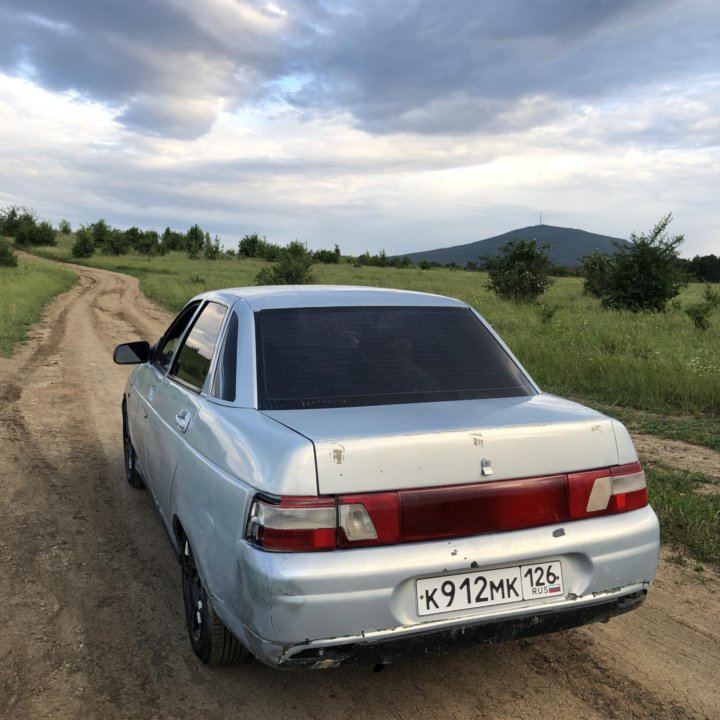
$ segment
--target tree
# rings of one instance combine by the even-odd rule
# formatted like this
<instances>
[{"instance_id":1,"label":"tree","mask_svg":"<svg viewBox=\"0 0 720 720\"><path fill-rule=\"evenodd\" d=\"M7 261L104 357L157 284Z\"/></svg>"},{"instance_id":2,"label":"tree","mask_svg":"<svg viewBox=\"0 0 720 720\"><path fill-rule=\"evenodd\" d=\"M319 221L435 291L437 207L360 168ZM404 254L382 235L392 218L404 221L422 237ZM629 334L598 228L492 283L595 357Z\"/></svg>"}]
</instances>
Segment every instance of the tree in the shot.
<instances>
[{"instance_id":1,"label":"tree","mask_svg":"<svg viewBox=\"0 0 720 720\"><path fill-rule=\"evenodd\" d=\"M91 234L96 247L96 248L101 247L104 245L111 230L111 228L105 219L101 218L94 223L90 224L87 228Z\"/></svg>"},{"instance_id":2,"label":"tree","mask_svg":"<svg viewBox=\"0 0 720 720\"><path fill-rule=\"evenodd\" d=\"M715 282L720 282L720 257L713 254L702 256L697 255L687 262L688 270L694 278L702 282L710 283Z\"/></svg>"},{"instance_id":3,"label":"tree","mask_svg":"<svg viewBox=\"0 0 720 720\"><path fill-rule=\"evenodd\" d=\"M66 235L71 234L72 230L70 221L66 219L62 219L59 224L59 230L61 234Z\"/></svg>"},{"instance_id":4,"label":"tree","mask_svg":"<svg viewBox=\"0 0 720 720\"><path fill-rule=\"evenodd\" d=\"M0 210L0 235L15 237L20 227L21 223L25 222L33 226L37 223L38 218L36 212L30 208L14 205Z\"/></svg>"},{"instance_id":5,"label":"tree","mask_svg":"<svg viewBox=\"0 0 720 720\"><path fill-rule=\"evenodd\" d=\"M181 251L186 250L186 237L181 233L172 230L167 226L162 235L161 242L162 250L163 252L174 251Z\"/></svg>"},{"instance_id":6,"label":"tree","mask_svg":"<svg viewBox=\"0 0 720 720\"><path fill-rule=\"evenodd\" d=\"M247 234L239 241L238 250L238 255L242 257L256 257L260 246L261 240L257 233Z\"/></svg>"},{"instance_id":7,"label":"tree","mask_svg":"<svg viewBox=\"0 0 720 720\"><path fill-rule=\"evenodd\" d=\"M498 255L491 257L480 257L489 275L488 287L501 297L519 302L534 302L553 282L550 276L551 264L547 254L548 245L538 246L535 240L509 240L501 246Z\"/></svg>"},{"instance_id":8,"label":"tree","mask_svg":"<svg viewBox=\"0 0 720 720\"><path fill-rule=\"evenodd\" d=\"M679 261L678 248L685 238L681 235L670 237L667 233L667 229L672 220L672 214L668 213L647 234L643 233L639 235L632 233L629 246L618 246L607 280L607 285L602 294L602 303L607 307L625 309L633 311L660 311L664 309L667 302L678 294L680 290L687 282Z\"/></svg>"},{"instance_id":9,"label":"tree","mask_svg":"<svg viewBox=\"0 0 720 720\"><path fill-rule=\"evenodd\" d=\"M17 267L17 257L7 241L0 239L0 266L7 267Z\"/></svg>"},{"instance_id":10,"label":"tree","mask_svg":"<svg viewBox=\"0 0 720 720\"><path fill-rule=\"evenodd\" d=\"M84 258L91 257L95 251L95 244L91 228L81 226L78 231L77 229L75 241L71 250L72 256L76 258Z\"/></svg>"},{"instance_id":11,"label":"tree","mask_svg":"<svg viewBox=\"0 0 720 720\"><path fill-rule=\"evenodd\" d=\"M213 260L219 259L222 253L222 249L219 237L216 235L214 240L211 240L209 233L206 232L204 244L204 259Z\"/></svg>"},{"instance_id":12,"label":"tree","mask_svg":"<svg viewBox=\"0 0 720 720\"><path fill-rule=\"evenodd\" d=\"M186 243L186 250L189 258L196 259L204 248L205 242L205 235L201 228L195 223L187 232L185 237Z\"/></svg>"},{"instance_id":13,"label":"tree","mask_svg":"<svg viewBox=\"0 0 720 720\"><path fill-rule=\"evenodd\" d=\"M315 281L311 271L313 260L312 254L307 249L306 245L297 241L293 241L285 248L281 248L278 261L271 267L263 268L255 278L255 285L310 284Z\"/></svg>"},{"instance_id":14,"label":"tree","mask_svg":"<svg viewBox=\"0 0 720 720\"><path fill-rule=\"evenodd\" d=\"M145 231L141 231L135 243L135 250L139 253L143 255L153 256L164 253L164 250L160 243L159 234L154 230L149 230Z\"/></svg>"}]
</instances>

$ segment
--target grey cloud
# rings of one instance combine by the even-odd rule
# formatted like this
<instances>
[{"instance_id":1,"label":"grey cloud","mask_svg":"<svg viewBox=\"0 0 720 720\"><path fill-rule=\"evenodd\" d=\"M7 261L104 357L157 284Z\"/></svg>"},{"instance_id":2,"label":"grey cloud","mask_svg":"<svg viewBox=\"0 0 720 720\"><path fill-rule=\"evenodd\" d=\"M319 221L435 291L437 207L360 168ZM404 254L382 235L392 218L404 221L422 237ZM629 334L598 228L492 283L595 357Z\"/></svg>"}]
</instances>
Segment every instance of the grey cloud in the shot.
<instances>
[{"instance_id":1,"label":"grey cloud","mask_svg":"<svg viewBox=\"0 0 720 720\"><path fill-rule=\"evenodd\" d=\"M209 130L222 107L232 109L280 97L304 114L348 112L360 127L372 133L456 134L522 130L554 120L565 102L603 102L621 93L716 72L720 22L714 0L455 0L446 3L435 0L277 0L277 7L267 2L185 4L179 0L64 0L4 0L0 21L6 36L0 44L0 70L31 72L35 81L54 90L72 89L121 109L118 118L130 128L151 134L185 138L198 137ZM308 80L294 92L278 90L289 76ZM243 8L268 21L265 29L239 12Z\"/></svg>"},{"instance_id":2,"label":"grey cloud","mask_svg":"<svg viewBox=\"0 0 720 720\"><path fill-rule=\"evenodd\" d=\"M387 4L358 5L358 13L338 15L330 24L331 30L319 35L308 60L316 79L287 99L305 109L339 107L352 113L361 126L373 132L466 132L485 129L497 122L513 103L532 97L602 101L627 90L694 76L704 68L716 72L720 26L714 2L651 2L647 0L595 2L547 0L476 3L470 0L441 4L426 0L404 4L405 14L387 12ZM460 94L468 99L463 107L456 101ZM437 110L446 105L445 121Z\"/></svg>"}]
</instances>

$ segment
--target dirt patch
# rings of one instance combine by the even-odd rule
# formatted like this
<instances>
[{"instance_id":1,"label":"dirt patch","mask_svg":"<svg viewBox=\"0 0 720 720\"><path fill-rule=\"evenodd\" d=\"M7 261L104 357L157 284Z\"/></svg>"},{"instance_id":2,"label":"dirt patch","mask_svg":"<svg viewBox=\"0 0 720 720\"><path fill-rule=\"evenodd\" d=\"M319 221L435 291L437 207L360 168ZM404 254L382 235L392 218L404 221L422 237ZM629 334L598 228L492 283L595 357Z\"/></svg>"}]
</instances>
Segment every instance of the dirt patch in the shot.
<instances>
[{"instance_id":1,"label":"dirt patch","mask_svg":"<svg viewBox=\"0 0 720 720\"><path fill-rule=\"evenodd\" d=\"M720 480L720 452L680 441L665 439L643 434L632 434L633 442L638 453L644 461L651 464L657 462L670 466L693 472L699 472Z\"/></svg>"},{"instance_id":2,"label":"dirt patch","mask_svg":"<svg viewBox=\"0 0 720 720\"><path fill-rule=\"evenodd\" d=\"M375 674L368 666L315 673L274 671L256 662L212 671L194 657L185 636L179 569L149 494L132 490L123 479L119 404L127 370L111 364L113 345L141 337L154 342L171 318L140 295L135 278L79 267L80 282L54 303L15 357L0 362L0 582L5 621L0 626L0 718L196 718L200 717L405 719L552 718L563 720L614 718L695 719L720 717L720 688L716 680L720 661L720 578L709 569L702 573L661 560L658 578L643 608L608 623L552 636L454 652L446 656L408 659ZM663 448L648 449L640 440L641 451L659 455Z\"/></svg>"}]
</instances>

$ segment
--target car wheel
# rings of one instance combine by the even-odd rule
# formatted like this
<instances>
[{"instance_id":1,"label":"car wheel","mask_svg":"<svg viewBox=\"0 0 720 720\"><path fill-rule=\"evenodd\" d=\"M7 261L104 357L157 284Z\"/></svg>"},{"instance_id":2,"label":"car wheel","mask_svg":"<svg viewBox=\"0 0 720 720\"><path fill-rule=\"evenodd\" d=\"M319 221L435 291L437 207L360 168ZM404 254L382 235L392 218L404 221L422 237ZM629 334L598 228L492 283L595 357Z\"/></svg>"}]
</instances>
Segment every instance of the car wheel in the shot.
<instances>
[{"instance_id":1,"label":"car wheel","mask_svg":"<svg viewBox=\"0 0 720 720\"><path fill-rule=\"evenodd\" d=\"M227 628L215 614L200 577L189 543L185 539L182 560L182 578L185 613L190 642L195 653L202 662L212 666L219 666L243 660L249 656L249 652Z\"/></svg>"},{"instance_id":2,"label":"car wheel","mask_svg":"<svg viewBox=\"0 0 720 720\"><path fill-rule=\"evenodd\" d=\"M125 406L123 406L123 437L124 457L125 471L126 479L129 485L135 488L143 488L144 484L143 480L137 469L137 457L132 444L129 433L127 417Z\"/></svg>"}]
</instances>

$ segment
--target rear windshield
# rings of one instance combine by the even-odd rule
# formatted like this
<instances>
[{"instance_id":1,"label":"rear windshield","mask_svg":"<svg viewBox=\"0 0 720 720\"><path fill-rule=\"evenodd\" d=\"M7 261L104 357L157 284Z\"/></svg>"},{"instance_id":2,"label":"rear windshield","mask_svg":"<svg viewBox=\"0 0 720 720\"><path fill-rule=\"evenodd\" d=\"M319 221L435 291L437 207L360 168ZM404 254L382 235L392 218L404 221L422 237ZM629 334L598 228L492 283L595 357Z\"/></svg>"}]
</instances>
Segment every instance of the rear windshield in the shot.
<instances>
[{"instance_id":1,"label":"rear windshield","mask_svg":"<svg viewBox=\"0 0 720 720\"><path fill-rule=\"evenodd\" d=\"M439 307L325 307L260 311L255 315L257 351L258 397L260 409L324 408L524 396L533 394L530 384L507 354L470 309Z\"/></svg>"}]
</instances>

